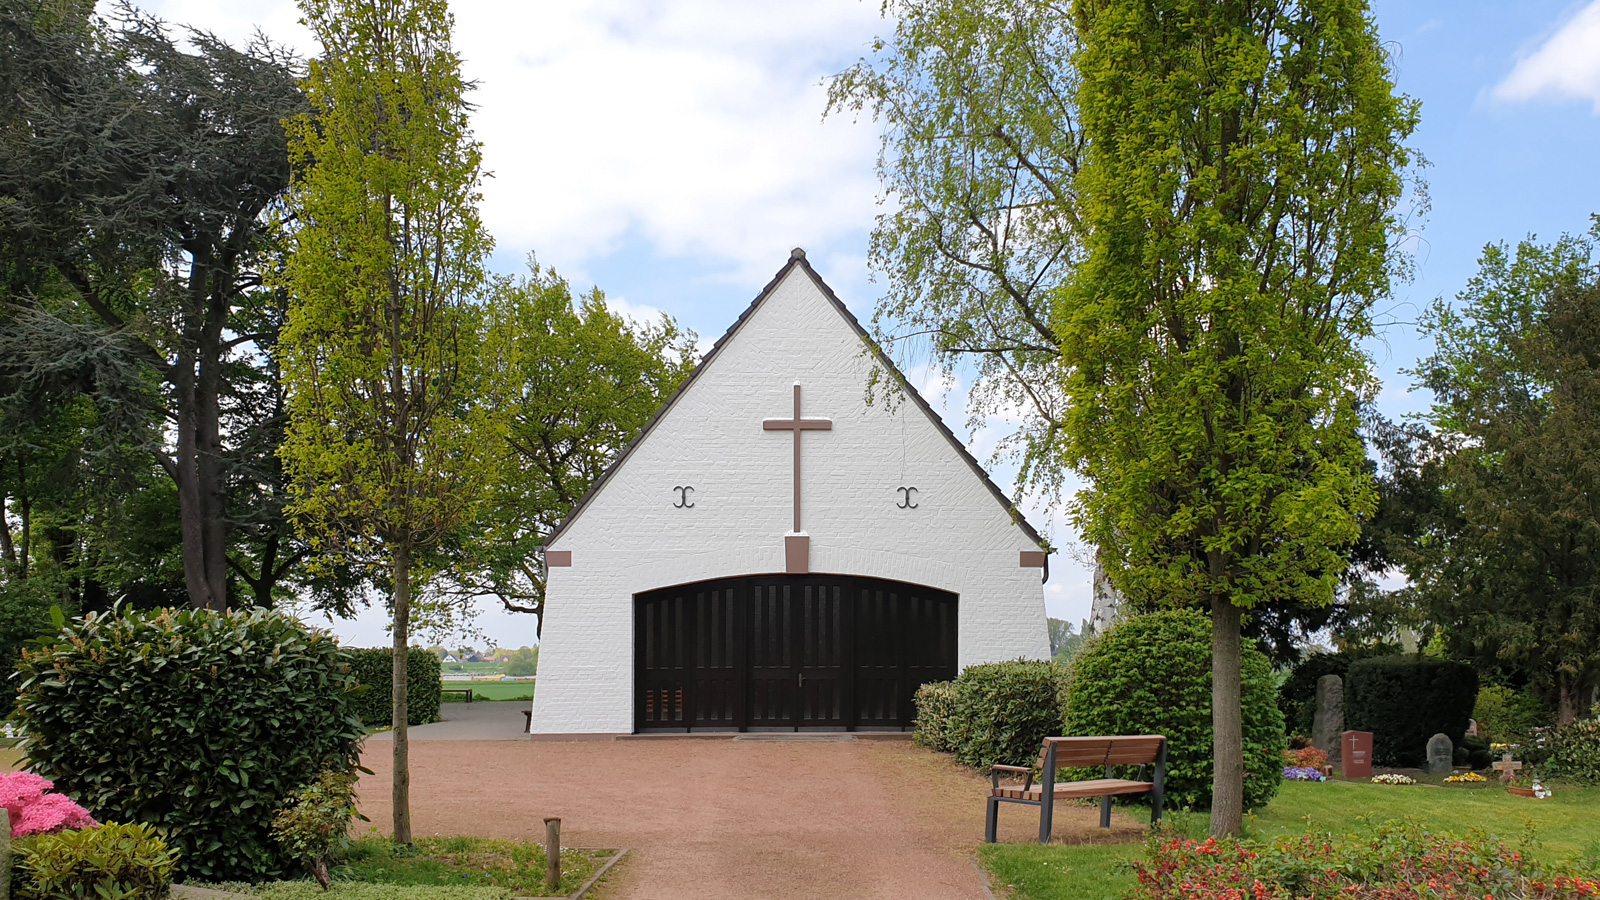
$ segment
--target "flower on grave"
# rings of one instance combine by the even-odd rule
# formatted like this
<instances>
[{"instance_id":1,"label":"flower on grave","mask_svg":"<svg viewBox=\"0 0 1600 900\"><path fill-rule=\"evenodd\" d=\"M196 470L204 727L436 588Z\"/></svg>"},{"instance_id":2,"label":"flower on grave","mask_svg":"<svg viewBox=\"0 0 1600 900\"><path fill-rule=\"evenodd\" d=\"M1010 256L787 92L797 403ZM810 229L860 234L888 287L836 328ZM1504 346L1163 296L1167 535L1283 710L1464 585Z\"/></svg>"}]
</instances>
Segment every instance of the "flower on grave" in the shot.
<instances>
[{"instance_id":1,"label":"flower on grave","mask_svg":"<svg viewBox=\"0 0 1600 900\"><path fill-rule=\"evenodd\" d=\"M1287 780L1321 782L1327 780L1320 770L1307 766L1287 766L1282 771L1283 777Z\"/></svg>"},{"instance_id":2,"label":"flower on grave","mask_svg":"<svg viewBox=\"0 0 1600 900\"><path fill-rule=\"evenodd\" d=\"M1467 772L1449 776L1444 779L1445 783L1450 784L1473 783L1485 783L1488 779L1484 776L1475 772Z\"/></svg>"},{"instance_id":3,"label":"flower on grave","mask_svg":"<svg viewBox=\"0 0 1600 900\"><path fill-rule=\"evenodd\" d=\"M1546 799L1553 796L1553 792L1549 789L1543 786L1538 779L1534 779L1532 787L1534 797L1540 799Z\"/></svg>"},{"instance_id":4,"label":"flower on grave","mask_svg":"<svg viewBox=\"0 0 1600 900\"><path fill-rule=\"evenodd\" d=\"M63 794L48 793L55 783L34 774L26 772L0 773L0 805L8 811L12 837L53 833L64 830L94 826L98 824L85 809Z\"/></svg>"},{"instance_id":5,"label":"flower on grave","mask_svg":"<svg viewBox=\"0 0 1600 900\"><path fill-rule=\"evenodd\" d=\"M1416 784L1414 779L1405 775L1389 773L1373 776L1371 779L1372 783L1391 785L1412 785Z\"/></svg>"}]
</instances>

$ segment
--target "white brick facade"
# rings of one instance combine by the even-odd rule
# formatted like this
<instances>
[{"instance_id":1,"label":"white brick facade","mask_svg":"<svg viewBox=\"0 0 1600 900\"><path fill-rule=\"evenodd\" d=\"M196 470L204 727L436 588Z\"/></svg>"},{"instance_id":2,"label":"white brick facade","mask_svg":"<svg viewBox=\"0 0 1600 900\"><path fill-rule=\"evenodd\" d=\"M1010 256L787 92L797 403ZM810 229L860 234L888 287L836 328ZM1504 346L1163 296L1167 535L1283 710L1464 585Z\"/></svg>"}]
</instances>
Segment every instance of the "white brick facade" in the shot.
<instances>
[{"instance_id":1,"label":"white brick facade","mask_svg":"<svg viewBox=\"0 0 1600 900\"><path fill-rule=\"evenodd\" d=\"M625 733L634 730L633 596L657 588L718 578L785 571L784 538L792 529L792 432L763 430L762 420L791 418L795 383L803 386L803 417L831 419L832 429L802 435L802 531L810 536L810 571L882 578L931 586L958 594L958 665L1049 655L1040 568L1019 565L1020 553L1040 549L1024 524L1016 521L992 488L917 400L867 403L867 377L880 358L802 258L791 262L703 363L702 367L546 548L571 555L571 566L549 568L547 620L544 625L532 729L536 733ZM914 486L916 509L901 509L902 486ZM691 508L677 508L681 485L692 485Z\"/></svg>"}]
</instances>

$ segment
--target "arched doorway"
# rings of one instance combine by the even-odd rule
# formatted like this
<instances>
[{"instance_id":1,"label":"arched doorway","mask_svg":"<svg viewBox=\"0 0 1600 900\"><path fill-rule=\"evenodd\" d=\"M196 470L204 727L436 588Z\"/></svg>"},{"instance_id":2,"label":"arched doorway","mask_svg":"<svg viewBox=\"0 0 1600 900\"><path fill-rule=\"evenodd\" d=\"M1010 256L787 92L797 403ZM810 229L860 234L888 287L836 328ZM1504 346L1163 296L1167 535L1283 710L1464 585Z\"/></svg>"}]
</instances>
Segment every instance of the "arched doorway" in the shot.
<instances>
[{"instance_id":1,"label":"arched doorway","mask_svg":"<svg viewBox=\"0 0 1600 900\"><path fill-rule=\"evenodd\" d=\"M853 576L812 574L754 576L715 580L650 591L635 596L635 728L636 732L905 730L913 725L912 694L924 682L952 679L956 675L957 595L903 582Z\"/></svg>"}]
</instances>

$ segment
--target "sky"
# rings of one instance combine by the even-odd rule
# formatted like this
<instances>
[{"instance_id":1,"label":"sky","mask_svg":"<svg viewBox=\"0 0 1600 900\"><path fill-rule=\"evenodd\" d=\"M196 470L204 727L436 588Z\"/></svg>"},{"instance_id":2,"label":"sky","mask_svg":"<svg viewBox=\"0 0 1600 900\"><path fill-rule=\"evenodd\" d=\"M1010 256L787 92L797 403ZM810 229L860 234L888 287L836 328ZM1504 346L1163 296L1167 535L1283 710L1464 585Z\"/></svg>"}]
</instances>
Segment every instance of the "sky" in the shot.
<instances>
[{"instance_id":1,"label":"sky","mask_svg":"<svg viewBox=\"0 0 1600 900\"><path fill-rule=\"evenodd\" d=\"M582 289L598 284L616 309L636 318L666 312L710 341L721 335L798 245L858 318L869 318L883 290L868 268L866 249L881 195L874 171L879 133L871 121L824 115L825 79L868 53L873 37L893 32L874 0L457 0L455 36L468 78L476 82L474 123L491 177L484 187L483 218L498 243L491 263L498 272L522 271L531 253ZM1410 143L1426 156L1431 211L1414 225L1415 278L1397 286L1380 334L1369 347L1384 386L1378 406L1391 417L1418 412L1429 402L1403 372L1431 349L1413 325L1426 305L1462 290L1485 243L1586 231L1600 197L1600 1L1526 0L1374 0L1380 35L1393 51L1398 89L1422 102L1422 124ZM291 0L142 0L139 5L160 17L243 43L257 30L309 57L318 50ZM1028 515L1063 551L1053 558L1045 594L1048 614L1078 622L1089 614L1090 574L1080 543L1057 511L1034 507ZM910 373L980 460L988 457L996 434L966 432L962 384ZM492 642L512 646L534 643L533 617L501 613L485 602L477 626ZM387 643L382 606L330 628L359 646ZM1013 470L994 467L996 482L1008 487Z\"/></svg>"}]
</instances>

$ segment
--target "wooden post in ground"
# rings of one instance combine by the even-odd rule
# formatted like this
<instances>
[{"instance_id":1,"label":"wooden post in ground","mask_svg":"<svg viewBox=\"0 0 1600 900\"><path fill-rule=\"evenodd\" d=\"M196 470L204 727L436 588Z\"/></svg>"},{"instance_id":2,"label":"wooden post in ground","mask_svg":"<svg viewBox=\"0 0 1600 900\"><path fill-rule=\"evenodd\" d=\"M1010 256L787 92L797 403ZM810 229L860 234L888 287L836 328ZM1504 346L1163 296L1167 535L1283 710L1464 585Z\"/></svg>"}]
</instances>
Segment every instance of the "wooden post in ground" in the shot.
<instances>
[{"instance_id":1,"label":"wooden post in ground","mask_svg":"<svg viewBox=\"0 0 1600 900\"><path fill-rule=\"evenodd\" d=\"M561 877L560 868L560 817L548 817L544 819L546 827L546 849L547 859L546 882L547 889L553 892L558 889Z\"/></svg>"}]
</instances>

